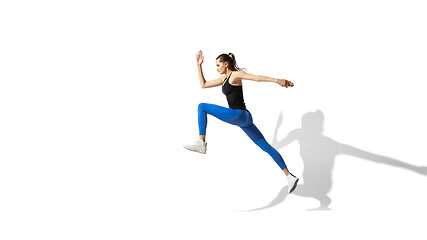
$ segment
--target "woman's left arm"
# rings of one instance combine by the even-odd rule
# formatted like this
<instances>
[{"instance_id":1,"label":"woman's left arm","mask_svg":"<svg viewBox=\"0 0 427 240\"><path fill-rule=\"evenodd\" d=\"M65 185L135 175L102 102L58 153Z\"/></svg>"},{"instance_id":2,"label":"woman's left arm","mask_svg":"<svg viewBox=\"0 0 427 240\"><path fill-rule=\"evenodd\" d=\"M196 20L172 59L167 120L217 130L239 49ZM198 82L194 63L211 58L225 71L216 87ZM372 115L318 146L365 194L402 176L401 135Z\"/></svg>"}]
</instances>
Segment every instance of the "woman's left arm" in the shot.
<instances>
[{"instance_id":1,"label":"woman's left arm","mask_svg":"<svg viewBox=\"0 0 427 240\"><path fill-rule=\"evenodd\" d=\"M272 82L277 83L283 87L293 87L294 85L291 81L284 79L280 79L267 77L265 76L255 75L244 72L236 72L238 73L234 76L237 78L241 80L245 79L259 82Z\"/></svg>"}]
</instances>

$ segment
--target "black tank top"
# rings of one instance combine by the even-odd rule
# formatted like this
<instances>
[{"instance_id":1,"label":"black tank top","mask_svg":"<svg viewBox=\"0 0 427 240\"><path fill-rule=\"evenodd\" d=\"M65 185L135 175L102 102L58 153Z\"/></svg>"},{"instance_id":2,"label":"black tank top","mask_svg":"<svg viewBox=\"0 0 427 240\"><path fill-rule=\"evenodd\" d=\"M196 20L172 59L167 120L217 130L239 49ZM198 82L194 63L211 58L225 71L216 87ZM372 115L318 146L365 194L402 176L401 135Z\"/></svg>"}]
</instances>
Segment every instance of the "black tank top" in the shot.
<instances>
[{"instance_id":1,"label":"black tank top","mask_svg":"<svg viewBox=\"0 0 427 240\"><path fill-rule=\"evenodd\" d=\"M222 91L224 95L225 94L230 108L235 110L238 109L245 110L247 111L244 101L243 95L242 86L234 86L229 83L230 74L224 81L224 83L222 87Z\"/></svg>"}]
</instances>

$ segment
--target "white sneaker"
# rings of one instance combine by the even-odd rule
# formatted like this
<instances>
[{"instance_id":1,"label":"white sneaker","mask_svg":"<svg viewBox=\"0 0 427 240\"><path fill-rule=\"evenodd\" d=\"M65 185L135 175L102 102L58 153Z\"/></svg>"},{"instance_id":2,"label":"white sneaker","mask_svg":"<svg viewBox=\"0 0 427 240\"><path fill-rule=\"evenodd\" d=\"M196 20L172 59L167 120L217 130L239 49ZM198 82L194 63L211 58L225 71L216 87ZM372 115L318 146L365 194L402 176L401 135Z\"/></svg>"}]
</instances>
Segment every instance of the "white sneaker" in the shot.
<instances>
[{"instance_id":1,"label":"white sneaker","mask_svg":"<svg viewBox=\"0 0 427 240\"><path fill-rule=\"evenodd\" d=\"M296 189L299 179L296 177L291 173L287 176L288 182L288 193L290 193L294 191Z\"/></svg>"},{"instance_id":2,"label":"white sneaker","mask_svg":"<svg viewBox=\"0 0 427 240\"><path fill-rule=\"evenodd\" d=\"M207 143L200 139L196 141L195 144L191 145L184 145L184 148L189 149L187 150L198 152L204 154L206 154L207 147Z\"/></svg>"}]
</instances>

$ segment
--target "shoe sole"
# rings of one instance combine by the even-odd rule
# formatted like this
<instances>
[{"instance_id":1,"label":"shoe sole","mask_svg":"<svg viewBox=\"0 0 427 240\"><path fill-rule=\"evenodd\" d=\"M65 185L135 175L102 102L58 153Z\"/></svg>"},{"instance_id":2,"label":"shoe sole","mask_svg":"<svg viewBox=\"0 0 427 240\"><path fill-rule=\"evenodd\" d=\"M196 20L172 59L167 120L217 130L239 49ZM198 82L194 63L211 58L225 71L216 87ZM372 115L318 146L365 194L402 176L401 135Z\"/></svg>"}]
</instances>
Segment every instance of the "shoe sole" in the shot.
<instances>
[{"instance_id":1,"label":"shoe sole","mask_svg":"<svg viewBox=\"0 0 427 240\"><path fill-rule=\"evenodd\" d=\"M288 192L291 193L296 189L299 179L297 179L294 184L292 188L292 189Z\"/></svg>"},{"instance_id":2,"label":"shoe sole","mask_svg":"<svg viewBox=\"0 0 427 240\"><path fill-rule=\"evenodd\" d=\"M191 149L188 148L184 146L184 148L190 151L197 152L197 153L206 154L206 151L203 152Z\"/></svg>"}]
</instances>

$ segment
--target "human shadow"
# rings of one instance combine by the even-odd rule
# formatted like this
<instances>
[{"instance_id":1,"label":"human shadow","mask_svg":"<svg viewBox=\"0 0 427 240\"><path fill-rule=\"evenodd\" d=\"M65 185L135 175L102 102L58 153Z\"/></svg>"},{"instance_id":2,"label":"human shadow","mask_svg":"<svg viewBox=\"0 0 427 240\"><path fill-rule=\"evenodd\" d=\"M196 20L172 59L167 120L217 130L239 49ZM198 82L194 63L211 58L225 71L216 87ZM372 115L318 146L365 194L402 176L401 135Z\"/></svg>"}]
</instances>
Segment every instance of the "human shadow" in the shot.
<instances>
[{"instance_id":1,"label":"human shadow","mask_svg":"<svg viewBox=\"0 0 427 240\"><path fill-rule=\"evenodd\" d=\"M319 109L318 111L305 113L302 117L302 123L301 128L292 130L285 138L279 141L277 139L277 132L283 121L282 112L279 116L274 135L272 144L276 149L280 149L288 145L294 141L298 141L300 148L300 154L304 164L304 169L303 173L304 185L298 185L296 190L292 193L299 196L313 198L319 201L320 205L318 208L307 210L330 210L329 206L332 201L328 194L331 189L333 184L332 177L332 171L336 157L341 154L344 154L371 161L405 169L427 176L427 166L416 166L388 157L368 152L346 144L340 143L328 137L323 135L324 115ZM273 207L284 201L288 195L287 186L284 186L274 199L266 206L250 210L248 211L254 211L261 210Z\"/></svg>"}]
</instances>

